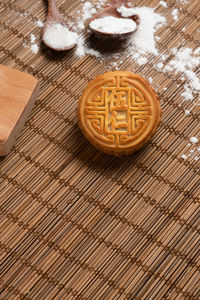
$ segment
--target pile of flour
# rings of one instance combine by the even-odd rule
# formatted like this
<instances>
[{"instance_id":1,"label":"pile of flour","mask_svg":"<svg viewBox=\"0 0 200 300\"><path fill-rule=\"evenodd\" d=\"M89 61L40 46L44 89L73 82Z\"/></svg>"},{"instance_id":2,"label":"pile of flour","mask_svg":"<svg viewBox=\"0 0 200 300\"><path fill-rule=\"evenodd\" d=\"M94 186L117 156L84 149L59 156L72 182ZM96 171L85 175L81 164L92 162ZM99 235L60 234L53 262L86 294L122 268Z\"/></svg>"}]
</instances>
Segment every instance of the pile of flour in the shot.
<instances>
[{"instance_id":1,"label":"pile of flour","mask_svg":"<svg viewBox=\"0 0 200 300\"><path fill-rule=\"evenodd\" d=\"M55 49L63 49L71 47L75 44L76 44L78 40L78 36L75 32L69 31L67 27L59 23L54 23L46 27L46 29L43 38L47 46L48 45L50 48Z\"/></svg>"},{"instance_id":2,"label":"pile of flour","mask_svg":"<svg viewBox=\"0 0 200 300\"><path fill-rule=\"evenodd\" d=\"M107 16L105 17L96 19L90 22L89 27L91 29L102 33L115 34L123 34L133 32L136 30L136 24L133 20L126 18L118 18L111 16Z\"/></svg>"}]
</instances>

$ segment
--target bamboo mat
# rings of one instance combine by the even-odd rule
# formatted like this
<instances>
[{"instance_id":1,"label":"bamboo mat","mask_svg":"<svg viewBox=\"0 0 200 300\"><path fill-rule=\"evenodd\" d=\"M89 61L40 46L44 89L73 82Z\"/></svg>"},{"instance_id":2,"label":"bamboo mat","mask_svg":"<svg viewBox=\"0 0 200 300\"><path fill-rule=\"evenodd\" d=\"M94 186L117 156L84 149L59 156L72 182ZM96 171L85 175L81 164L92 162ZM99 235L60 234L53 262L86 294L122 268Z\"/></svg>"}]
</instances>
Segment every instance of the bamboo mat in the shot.
<instances>
[{"instance_id":1,"label":"bamboo mat","mask_svg":"<svg viewBox=\"0 0 200 300\"><path fill-rule=\"evenodd\" d=\"M39 20L45 21L46 2L41 0L0 0L0 63L30 73L40 80L41 87L40 96L12 152L5 158L0 158L0 195L1 201L0 216L0 275L0 299L130 299L200 299L199 266L199 162L191 159L183 160L180 156L187 151L189 137L199 135L199 107L194 108L189 116L185 117L184 107L179 105L182 89L180 75L167 76L154 67L156 58L151 56L146 66L139 66L128 59L120 68L133 70L147 78L151 76L161 99L163 115L161 124L155 136L147 146L135 154L128 157L116 158L100 152L91 146L80 132L77 123L77 104L84 88L91 79L107 70L107 64L89 55L81 58L76 57L73 52L62 54L53 54L40 47L39 54L33 54L30 49L29 40L30 32L40 37L41 29L34 24ZM158 43L158 49L168 49L180 41L183 45L195 49L198 45L198 22L199 0L189 0L182 6L183 1L167 1L168 9L157 5L157 12L167 17L168 22ZM57 0L58 7L71 21L75 20L82 1L74 0ZM171 12L173 8L181 8L181 18L176 22L172 19ZM155 7L159 1L134 1L139 7L144 5ZM183 25L187 25L187 31L181 31ZM189 110L191 104L186 105Z\"/></svg>"}]
</instances>

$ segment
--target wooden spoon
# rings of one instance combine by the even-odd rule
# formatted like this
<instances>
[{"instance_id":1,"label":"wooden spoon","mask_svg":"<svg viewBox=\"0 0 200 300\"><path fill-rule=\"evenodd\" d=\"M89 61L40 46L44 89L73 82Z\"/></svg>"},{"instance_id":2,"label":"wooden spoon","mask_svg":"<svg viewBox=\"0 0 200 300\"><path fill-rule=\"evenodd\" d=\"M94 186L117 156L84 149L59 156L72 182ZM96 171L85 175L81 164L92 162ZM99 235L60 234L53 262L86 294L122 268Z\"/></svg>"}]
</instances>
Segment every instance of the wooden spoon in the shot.
<instances>
[{"instance_id":1,"label":"wooden spoon","mask_svg":"<svg viewBox=\"0 0 200 300\"><path fill-rule=\"evenodd\" d=\"M136 29L137 31L137 27L139 24L139 17L138 15L134 15L129 17L123 17L117 10L117 8L121 7L122 5L128 8L130 8L130 6L128 6L128 0L115 0L111 1L111 6L107 7L106 7L100 11L90 20L89 27L91 31L95 33L95 35L96 35L102 38L121 39L123 40L128 38ZM134 31L132 31L125 33L112 33L104 32L91 28L90 25L91 22L97 19L99 19L110 16L117 18L120 18L129 19L133 20L136 24L137 25Z\"/></svg>"},{"instance_id":2,"label":"wooden spoon","mask_svg":"<svg viewBox=\"0 0 200 300\"><path fill-rule=\"evenodd\" d=\"M47 47L57 51L62 51L69 50L75 47L77 43L75 42L71 42L73 43L69 45L71 46L66 46L65 48L53 47L47 43L47 42L45 39L45 33L46 33L48 28L54 24L58 23L67 28L68 30L68 25L64 20L57 7L55 0L48 0L48 12L42 35L42 40L43 42Z\"/></svg>"}]
</instances>

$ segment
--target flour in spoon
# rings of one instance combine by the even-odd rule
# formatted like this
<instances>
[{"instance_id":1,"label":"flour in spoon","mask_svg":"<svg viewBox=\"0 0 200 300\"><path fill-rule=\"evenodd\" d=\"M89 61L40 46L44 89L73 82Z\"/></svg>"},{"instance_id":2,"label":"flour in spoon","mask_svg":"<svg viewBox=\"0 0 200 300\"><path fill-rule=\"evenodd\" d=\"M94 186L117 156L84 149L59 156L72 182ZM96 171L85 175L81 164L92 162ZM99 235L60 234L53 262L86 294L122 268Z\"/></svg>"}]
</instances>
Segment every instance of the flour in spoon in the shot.
<instances>
[{"instance_id":1,"label":"flour in spoon","mask_svg":"<svg viewBox=\"0 0 200 300\"><path fill-rule=\"evenodd\" d=\"M54 23L51 25L47 26L47 27L44 34L43 39L46 45L47 45L51 48L55 49L59 49L63 50L64 49L73 46L75 43L76 45L77 39L78 37L76 33L74 32L69 31L67 27L59 23Z\"/></svg>"},{"instance_id":2,"label":"flour in spoon","mask_svg":"<svg viewBox=\"0 0 200 300\"><path fill-rule=\"evenodd\" d=\"M118 18L111 16L107 16L105 17L96 19L92 21L89 25L90 29L104 33L113 34L123 34L132 32L136 30L136 24L133 20L125 18Z\"/></svg>"}]
</instances>

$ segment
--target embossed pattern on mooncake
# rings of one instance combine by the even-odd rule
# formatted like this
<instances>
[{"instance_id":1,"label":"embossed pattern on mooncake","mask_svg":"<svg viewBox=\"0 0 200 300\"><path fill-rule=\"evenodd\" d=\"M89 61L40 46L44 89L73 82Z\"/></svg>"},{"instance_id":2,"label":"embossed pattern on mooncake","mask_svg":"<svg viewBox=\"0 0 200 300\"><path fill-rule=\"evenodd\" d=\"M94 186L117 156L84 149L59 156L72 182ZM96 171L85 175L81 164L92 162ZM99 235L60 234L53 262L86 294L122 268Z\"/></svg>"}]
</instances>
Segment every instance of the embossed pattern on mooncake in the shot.
<instances>
[{"instance_id":1,"label":"embossed pattern on mooncake","mask_svg":"<svg viewBox=\"0 0 200 300\"><path fill-rule=\"evenodd\" d=\"M94 80L90 82L83 94L79 102L79 124L83 133L90 142L99 149L107 153L118 156L126 154L130 154L138 150L148 142L155 133L160 121L161 112L159 99L155 92L145 80L141 76L128 71L116 71L114 72L108 72L95 78Z\"/></svg>"}]
</instances>

